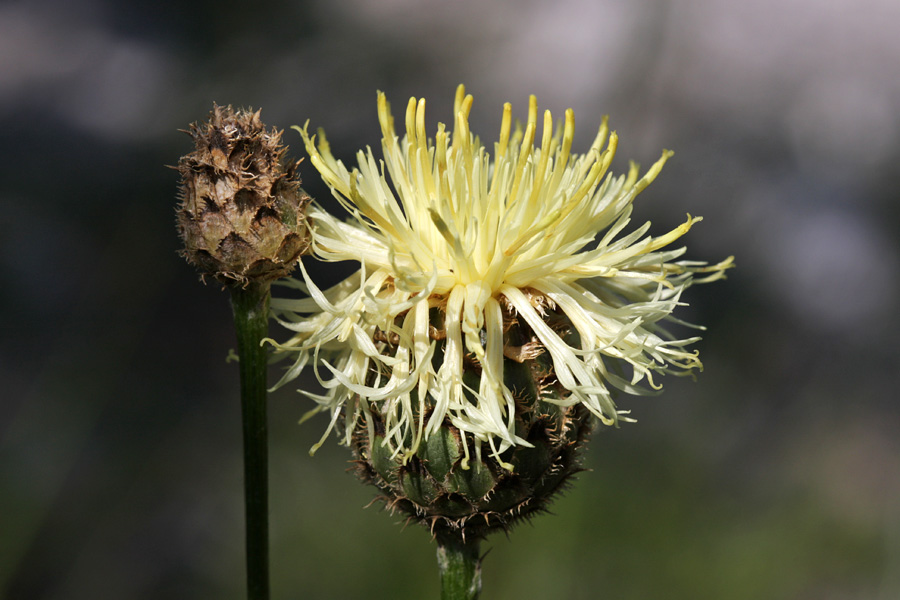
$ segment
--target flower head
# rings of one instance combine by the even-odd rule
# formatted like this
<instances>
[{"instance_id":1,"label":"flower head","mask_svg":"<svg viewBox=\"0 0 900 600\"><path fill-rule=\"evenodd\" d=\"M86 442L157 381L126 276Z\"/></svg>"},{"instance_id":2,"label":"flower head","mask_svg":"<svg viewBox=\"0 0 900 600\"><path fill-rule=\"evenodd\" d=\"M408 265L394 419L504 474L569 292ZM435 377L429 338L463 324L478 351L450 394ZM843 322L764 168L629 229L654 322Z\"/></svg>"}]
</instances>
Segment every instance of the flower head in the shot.
<instances>
[{"instance_id":1,"label":"flower head","mask_svg":"<svg viewBox=\"0 0 900 600\"><path fill-rule=\"evenodd\" d=\"M648 234L650 223L628 231L634 198L655 179L671 153L667 151L643 176L633 162L626 176L607 173L619 140L604 119L587 153L573 154L574 117L570 109L556 132L549 110L539 123L536 99L531 96L526 126L513 128L511 104L504 105L500 136L490 153L468 129L472 99L460 85L456 94L452 134L440 123L432 140L425 132L425 99L410 99L404 116L405 135L399 138L386 96L377 94L383 158L377 160L371 149L357 153L358 166L350 169L334 158L324 137L299 129L313 164L350 217L346 222L312 206L314 256L325 261L359 261L359 271L328 290L320 290L301 264L303 282L291 281L310 295L306 300L274 299L271 306L284 326L296 334L277 348L297 357L280 384L293 379L311 359L326 394L312 397L331 415L330 431L341 419L348 444L358 428L368 428L368 438L378 435L393 456L404 460L448 424L461 437L464 469L470 445L479 456L483 447L507 469L513 467L500 456L511 447L532 446L522 427L523 415L537 409L522 403L527 394L512 372L522 366L541 405L582 406L607 426L625 418L612 399L615 390L641 394L659 387L655 377L661 373L687 374L702 366L696 353L685 348L699 338L678 339L663 327L690 284L718 279L731 264L731 258L716 265L678 260L686 249L668 247L701 219L689 216L678 228L656 237Z\"/></svg>"},{"instance_id":2,"label":"flower head","mask_svg":"<svg viewBox=\"0 0 900 600\"><path fill-rule=\"evenodd\" d=\"M207 122L192 124L188 133L196 144L193 152L181 157L177 168L181 176L180 203L177 214L177 228L185 246L182 253L189 262L197 266L203 276L209 275L224 284L246 285L251 282L270 282L286 275L294 269L301 255L308 252L310 235L304 209L311 198L301 189L296 173L298 163L287 163L279 131L266 129L258 111L239 110L215 105Z\"/></svg>"}]
</instances>

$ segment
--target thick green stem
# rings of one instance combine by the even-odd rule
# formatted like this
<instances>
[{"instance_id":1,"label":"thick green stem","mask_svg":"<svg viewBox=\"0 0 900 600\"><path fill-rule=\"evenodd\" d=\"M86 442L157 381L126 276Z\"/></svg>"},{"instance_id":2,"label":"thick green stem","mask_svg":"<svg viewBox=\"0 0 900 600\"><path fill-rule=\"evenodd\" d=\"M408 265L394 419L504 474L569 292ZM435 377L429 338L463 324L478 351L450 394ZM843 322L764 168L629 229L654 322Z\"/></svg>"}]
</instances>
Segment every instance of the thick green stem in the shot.
<instances>
[{"instance_id":1,"label":"thick green stem","mask_svg":"<svg viewBox=\"0 0 900 600\"><path fill-rule=\"evenodd\" d=\"M481 591L481 560L479 554L480 539L465 541L459 536L450 534L444 534L437 537L437 557L441 580L441 600L477 600Z\"/></svg>"},{"instance_id":2,"label":"thick green stem","mask_svg":"<svg viewBox=\"0 0 900 600\"><path fill-rule=\"evenodd\" d=\"M267 389L267 353L261 342L268 334L269 284L251 284L244 288L237 286L232 287L232 305L238 345L243 426L247 578L248 600L269 600L268 492L267 423L266 397Z\"/></svg>"}]
</instances>

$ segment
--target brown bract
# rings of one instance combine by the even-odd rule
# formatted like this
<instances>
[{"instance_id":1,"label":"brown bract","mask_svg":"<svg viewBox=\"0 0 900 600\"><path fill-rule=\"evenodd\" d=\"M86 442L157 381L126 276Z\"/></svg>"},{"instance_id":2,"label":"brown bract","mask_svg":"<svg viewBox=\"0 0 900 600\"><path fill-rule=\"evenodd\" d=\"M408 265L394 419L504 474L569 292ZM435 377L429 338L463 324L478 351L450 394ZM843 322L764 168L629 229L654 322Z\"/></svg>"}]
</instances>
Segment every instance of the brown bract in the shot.
<instances>
[{"instance_id":1,"label":"brown bract","mask_svg":"<svg viewBox=\"0 0 900 600\"><path fill-rule=\"evenodd\" d=\"M259 113L214 105L207 122L192 124L187 132L195 143L194 151L180 158L177 168L181 176L180 203L177 212L177 228L184 243L183 256L201 272L201 277L208 275L225 284L245 285L251 282L269 282L287 275L295 266L300 256L309 252L310 240L306 210L310 197L302 190L296 171L298 163L285 163L286 148L281 144L281 132L274 129L267 131Z\"/></svg>"}]
</instances>

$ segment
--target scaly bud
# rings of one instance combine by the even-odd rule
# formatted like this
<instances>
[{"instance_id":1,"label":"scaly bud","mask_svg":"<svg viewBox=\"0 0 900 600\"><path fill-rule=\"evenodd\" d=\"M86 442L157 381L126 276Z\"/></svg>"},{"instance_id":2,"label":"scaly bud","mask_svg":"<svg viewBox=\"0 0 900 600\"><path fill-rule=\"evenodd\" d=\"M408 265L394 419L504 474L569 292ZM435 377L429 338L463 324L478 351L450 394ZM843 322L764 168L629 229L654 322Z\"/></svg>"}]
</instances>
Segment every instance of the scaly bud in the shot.
<instances>
[{"instance_id":1,"label":"scaly bud","mask_svg":"<svg viewBox=\"0 0 900 600\"><path fill-rule=\"evenodd\" d=\"M180 204L177 213L177 227L184 244L183 256L200 270L202 277L208 275L225 284L245 285L251 282L269 282L289 274L301 255L309 252L310 238L305 210L310 198L301 188L295 170L299 163L284 163L286 148L281 145L281 132L274 129L267 131L257 111L252 112L214 105L208 121L202 124L194 123L187 132L194 140L195 150L181 158L177 168L181 175Z\"/></svg>"}]
</instances>

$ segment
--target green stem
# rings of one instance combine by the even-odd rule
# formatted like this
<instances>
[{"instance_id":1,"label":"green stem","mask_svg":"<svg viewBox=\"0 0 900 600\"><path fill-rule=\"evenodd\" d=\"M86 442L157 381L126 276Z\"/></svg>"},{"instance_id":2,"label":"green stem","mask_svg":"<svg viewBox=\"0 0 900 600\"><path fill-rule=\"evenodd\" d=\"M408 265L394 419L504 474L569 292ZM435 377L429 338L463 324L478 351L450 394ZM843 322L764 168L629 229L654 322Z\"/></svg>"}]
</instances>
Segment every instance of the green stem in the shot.
<instances>
[{"instance_id":1,"label":"green stem","mask_svg":"<svg viewBox=\"0 0 900 600\"><path fill-rule=\"evenodd\" d=\"M237 286L232 287L232 305L238 346L243 425L247 579L248 600L269 600L268 490L267 425L266 407L267 353L261 342L268 332L269 284L251 284L244 288Z\"/></svg>"},{"instance_id":2,"label":"green stem","mask_svg":"<svg viewBox=\"0 0 900 600\"><path fill-rule=\"evenodd\" d=\"M479 554L480 539L464 541L460 536L448 533L437 536L438 545L437 556L441 580L441 600L477 600L481 591L481 560Z\"/></svg>"}]
</instances>

